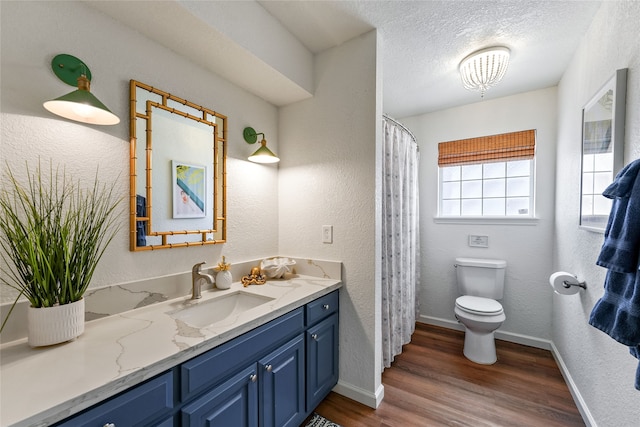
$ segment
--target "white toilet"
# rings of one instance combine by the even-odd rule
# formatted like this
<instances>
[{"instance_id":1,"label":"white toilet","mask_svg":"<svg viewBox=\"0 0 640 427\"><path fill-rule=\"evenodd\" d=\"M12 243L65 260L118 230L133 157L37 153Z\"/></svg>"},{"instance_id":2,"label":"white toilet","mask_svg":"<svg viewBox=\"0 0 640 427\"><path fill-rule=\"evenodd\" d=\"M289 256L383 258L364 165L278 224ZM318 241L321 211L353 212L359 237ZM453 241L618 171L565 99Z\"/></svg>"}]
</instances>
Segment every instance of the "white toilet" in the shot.
<instances>
[{"instance_id":1,"label":"white toilet","mask_svg":"<svg viewBox=\"0 0 640 427\"><path fill-rule=\"evenodd\" d=\"M470 360L480 364L493 364L497 360L494 337L494 331L500 327L506 318L502 306L499 301L503 296L506 261L502 260L466 258L456 258L455 263L458 288L461 296L456 299L454 312L456 317L465 327L464 356Z\"/></svg>"}]
</instances>

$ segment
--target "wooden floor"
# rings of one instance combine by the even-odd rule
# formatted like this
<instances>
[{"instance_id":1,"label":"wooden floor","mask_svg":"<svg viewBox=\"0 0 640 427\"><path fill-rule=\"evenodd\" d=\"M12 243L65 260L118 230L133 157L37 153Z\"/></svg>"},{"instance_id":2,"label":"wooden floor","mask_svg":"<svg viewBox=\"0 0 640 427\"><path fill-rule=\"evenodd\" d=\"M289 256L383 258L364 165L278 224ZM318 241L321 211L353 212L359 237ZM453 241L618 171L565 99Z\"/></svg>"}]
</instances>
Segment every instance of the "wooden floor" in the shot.
<instances>
[{"instance_id":1,"label":"wooden floor","mask_svg":"<svg viewBox=\"0 0 640 427\"><path fill-rule=\"evenodd\" d=\"M418 324L411 343L405 346L403 353L396 357L392 367L384 371L382 379L385 390L384 400L376 410L332 392L317 408L316 412L334 422L346 427L468 426L474 427L489 426L529 426L585 426L552 355L549 351L497 340L498 363L489 366L476 364L469 361L462 355L464 336L462 332L429 325Z\"/></svg>"}]
</instances>

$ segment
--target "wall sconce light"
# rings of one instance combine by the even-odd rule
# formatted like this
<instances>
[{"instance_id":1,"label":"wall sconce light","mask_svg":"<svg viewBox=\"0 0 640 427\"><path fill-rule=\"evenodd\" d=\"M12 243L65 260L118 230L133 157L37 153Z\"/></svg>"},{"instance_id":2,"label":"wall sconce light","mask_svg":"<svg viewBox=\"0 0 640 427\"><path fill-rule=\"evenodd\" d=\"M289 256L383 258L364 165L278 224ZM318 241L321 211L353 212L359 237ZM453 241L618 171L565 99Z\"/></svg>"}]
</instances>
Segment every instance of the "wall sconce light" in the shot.
<instances>
[{"instance_id":1,"label":"wall sconce light","mask_svg":"<svg viewBox=\"0 0 640 427\"><path fill-rule=\"evenodd\" d=\"M87 66L80 59L67 54L61 54L54 57L51 64L53 71L59 79L71 86L77 86L77 90L52 100L44 102L43 107L57 115L65 118L85 123L100 125L114 125L120 122L119 118L114 114L90 92L91 73Z\"/></svg>"},{"instance_id":2,"label":"wall sconce light","mask_svg":"<svg viewBox=\"0 0 640 427\"><path fill-rule=\"evenodd\" d=\"M266 146L267 142L264 137L264 133L257 133L254 129L250 127L246 127L243 132L243 136L245 141L250 144L254 144L257 140L257 135L262 135L261 147L256 150L252 155L248 157L248 160L257 163L276 163L281 160L270 150Z\"/></svg>"}]
</instances>

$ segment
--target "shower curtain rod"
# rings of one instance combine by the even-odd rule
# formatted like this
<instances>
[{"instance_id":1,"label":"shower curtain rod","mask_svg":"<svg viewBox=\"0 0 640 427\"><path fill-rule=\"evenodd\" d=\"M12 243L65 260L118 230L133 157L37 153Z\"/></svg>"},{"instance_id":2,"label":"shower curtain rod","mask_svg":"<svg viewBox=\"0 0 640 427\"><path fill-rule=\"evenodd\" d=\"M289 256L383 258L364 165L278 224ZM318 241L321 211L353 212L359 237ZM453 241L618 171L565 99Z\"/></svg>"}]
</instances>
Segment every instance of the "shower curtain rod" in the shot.
<instances>
[{"instance_id":1,"label":"shower curtain rod","mask_svg":"<svg viewBox=\"0 0 640 427\"><path fill-rule=\"evenodd\" d=\"M407 132L408 132L411 137L416 145L417 143L417 141L415 137L411 131L405 126L401 123L395 119L391 117L386 114L383 114L383 118L387 119L399 126Z\"/></svg>"}]
</instances>

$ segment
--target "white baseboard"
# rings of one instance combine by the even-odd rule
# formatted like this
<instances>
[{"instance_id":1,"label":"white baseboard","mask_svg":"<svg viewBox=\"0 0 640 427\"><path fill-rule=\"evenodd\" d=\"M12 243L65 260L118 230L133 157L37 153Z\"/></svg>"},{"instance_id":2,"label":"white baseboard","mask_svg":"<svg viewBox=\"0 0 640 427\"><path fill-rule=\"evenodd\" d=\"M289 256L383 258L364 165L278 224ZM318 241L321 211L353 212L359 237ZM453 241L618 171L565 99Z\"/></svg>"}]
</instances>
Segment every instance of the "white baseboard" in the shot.
<instances>
[{"instance_id":1,"label":"white baseboard","mask_svg":"<svg viewBox=\"0 0 640 427\"><path fill-rule=\"evenodd\" d=\"M420 315L418 320L418 322L442 327L455 330L464 331L464 326L457 321L429 316Z\"/></svg>"},{"instance_id":2,"label":"white baseboard","mask_svg":"<svg viewBox=\"0 0 640 427\"><path fill-rule=\"evenodd\" d=\"M384 397L384 387L381 383L375 393L372 393L368 391L350 384L338 380L338 384L333 389L333 391L341 395L356 401L360 403L375 409L380 405Z\"/></svg>"},{"instance_id":3,"label":"white baseboard","mask_svg":"<svg viewBox=\"0 0 640 427\"><path fill-rule=\"evenodd\" d=\"M551 350L551 342L547 340L505 331L495 331L495 336L497 339L547 350ZM420 315L419 322L461 331L464 331L464 326L458 322L454 320L445 319L428 316Z\"/></svg>"},{"instance_id":4,"label":"white baseboard","mask_svg":"<svg viewBox=\"0 0 640 427\"><path fill-rule=\"evenodd\" d=\"M499 330L495 332L495 338L506 341L524 345L542 349L547 350L551 350L551 341L547 340L520 334L509 332L499 331Z\"/></svg>"},{"instance_id":5,"label":"white baseboard","mask_svg":"<svg viewBox=\"0 0 640 427\"><path fill-rule=\"evenodd\" d=\"M533 337L509 332L500 331L496 331L495 335L497 339L547 350L551 352L558 366L579 411L587 427L597 427L596 423L570 374L567 367L553 341ZM433 325L456 330L463 331L465 327L458 322L451 320L421 315L418 321L422 323Z\"/></svg>"},{"instance_id":6,"label":"white baseboard","mask_svg":"<svg viewBox=\"0 0 640 427\"><path fill-rule=\"evenodd\" d=\"M551 351L562 374L577 407L587 427L597 427L597 423L590 412L586 403L580 393L557 348L553 342L551 342Z\"/></svg>"}]
</instances>

